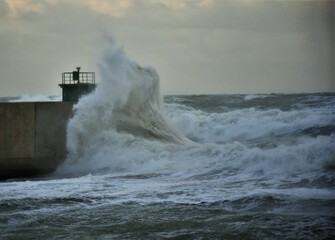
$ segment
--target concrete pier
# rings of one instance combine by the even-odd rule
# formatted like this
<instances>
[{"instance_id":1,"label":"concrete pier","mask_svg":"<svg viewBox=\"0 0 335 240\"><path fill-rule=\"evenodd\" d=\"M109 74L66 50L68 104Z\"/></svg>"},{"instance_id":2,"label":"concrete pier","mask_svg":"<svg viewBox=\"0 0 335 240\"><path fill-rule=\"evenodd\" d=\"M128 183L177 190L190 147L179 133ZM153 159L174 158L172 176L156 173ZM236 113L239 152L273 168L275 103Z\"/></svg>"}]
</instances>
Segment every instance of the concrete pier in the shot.
<instances>
[{"instance_id":1,"label":"concrete pier","mask_svg":"<svg viewBox=\"0 0 335 240\"><path fill-rule=\"evenodd\" d=\"M21 177L29 177L52 172L66 157L66 129L67 123L72 115L73 102L31 102L9 103L0 103L0 179L16 178Z\"/></svg>"}]
</instances>

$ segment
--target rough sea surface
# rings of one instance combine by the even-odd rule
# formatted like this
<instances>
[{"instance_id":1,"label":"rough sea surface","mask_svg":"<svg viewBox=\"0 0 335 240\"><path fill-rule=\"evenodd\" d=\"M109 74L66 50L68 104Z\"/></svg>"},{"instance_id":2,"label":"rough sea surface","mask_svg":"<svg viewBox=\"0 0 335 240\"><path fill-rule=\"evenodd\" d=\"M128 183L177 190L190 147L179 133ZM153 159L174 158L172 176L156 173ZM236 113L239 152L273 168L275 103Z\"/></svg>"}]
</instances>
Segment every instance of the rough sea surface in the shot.
<instances>
[{"instance_id":1,"label":"rough sea surface","mask_svg":"<svg viewBox=\"0 0 335 240\"><path fill-rule=\"evenodd\" d=\"M109 117L105 114L106 104L94 105L103 115L82 116L70 124L68 139L69 157L55 174L32 179L13 179L0 182L0 239L335 239L335 97L333 93L325 94L214 95L186 96L166 96L158 117L154 110L156 106L150 97L150 104L145 100L140 112L136 112L138 101L128 101L126 109L113 107ZM90 135L90 141L81 139ZM90 132L83 131L89 128Z\"/></svg>"}]
</instances>

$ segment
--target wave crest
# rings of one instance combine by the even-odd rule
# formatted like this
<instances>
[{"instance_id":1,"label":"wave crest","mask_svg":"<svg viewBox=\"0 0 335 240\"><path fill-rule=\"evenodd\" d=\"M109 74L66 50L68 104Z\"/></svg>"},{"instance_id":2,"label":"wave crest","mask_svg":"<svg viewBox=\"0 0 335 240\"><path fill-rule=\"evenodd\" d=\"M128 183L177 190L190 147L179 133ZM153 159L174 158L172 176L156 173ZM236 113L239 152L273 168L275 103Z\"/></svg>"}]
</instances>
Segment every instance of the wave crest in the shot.
<instances>
[{"instance_id":1,"label":"wave crest","mask_svg":"<svg viewBox=\"0 0 335 240\"><path fill-rule=\"evenodd\" d=\"M101 81L94 92L89 95L83 97L74 107L75 114L69 122L67 130L67 147L69 154L66 162L78 162L89 161L99 156L101 159L101 152L107 148L111 148L111 144L117 145L121 147L130 141L147 140L153 139L165 142L181 144L188 144L191 142L170 124L166 118L162 108L163 105L159 87L159 76L153 67L142 67L135 62L128 59L123 49L114 47L106 51L99 66L101 75ZM102 157L108 158L108 154Z\"/></svg>"}]
</instances>

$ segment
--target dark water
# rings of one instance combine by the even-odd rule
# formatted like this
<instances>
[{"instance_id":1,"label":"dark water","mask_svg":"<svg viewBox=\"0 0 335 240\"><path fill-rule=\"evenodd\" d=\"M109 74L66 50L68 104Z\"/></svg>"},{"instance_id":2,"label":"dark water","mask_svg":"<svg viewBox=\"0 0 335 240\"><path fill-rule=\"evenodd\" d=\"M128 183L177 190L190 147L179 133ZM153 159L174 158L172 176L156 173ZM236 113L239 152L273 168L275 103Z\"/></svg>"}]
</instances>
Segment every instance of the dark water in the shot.
<instances>
[{"instance_id":1,"label":"dark water","mask_svg":"<svg viewBox=\"0 0 335 240\"><path fill-rule=\"evenodd\" d=\"M90 172L75 177L61 171L42 178L0 182L0 239L335 239L335 94L308 94L286 95L271 94L267 95L228 95L172 96L165 97L165 109L168 119L187 137L198 144L184 146L152 139L133 138L131 134L113 133L113 145L101 146L99 158L83 163Z\"/></svg>"}]
</instances>

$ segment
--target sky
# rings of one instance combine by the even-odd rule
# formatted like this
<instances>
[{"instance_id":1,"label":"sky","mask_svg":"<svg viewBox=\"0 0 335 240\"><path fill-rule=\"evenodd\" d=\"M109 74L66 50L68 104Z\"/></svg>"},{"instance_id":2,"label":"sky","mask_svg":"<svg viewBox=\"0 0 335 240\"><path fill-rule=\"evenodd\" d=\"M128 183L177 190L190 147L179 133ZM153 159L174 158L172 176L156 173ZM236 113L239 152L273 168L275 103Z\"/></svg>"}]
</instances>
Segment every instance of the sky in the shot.
<instances>
[{"instance_id":1,"label":"sky","mask_svg":"<svg viewBox=\"0 0 335 240\"><path fill-rule=\"evenodd\" d=\"M105 49L109 47L111 35L118 46L123 47L130 59L134 60L143 66L152 65L160 76L161 91L163 95L176 94L224 94L291 93L334 92L334 1L316 0L154 0L0 0L0 97L41 94L48 95L61 95L61 90L58 85L61 81L61 73L75 70L76 66L81 66L83 71L95 71L99 82L99 73L98 64Z\"/></svg>"}]
</instances>

